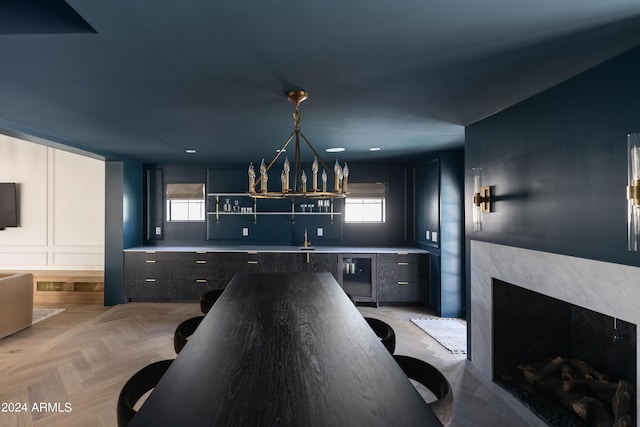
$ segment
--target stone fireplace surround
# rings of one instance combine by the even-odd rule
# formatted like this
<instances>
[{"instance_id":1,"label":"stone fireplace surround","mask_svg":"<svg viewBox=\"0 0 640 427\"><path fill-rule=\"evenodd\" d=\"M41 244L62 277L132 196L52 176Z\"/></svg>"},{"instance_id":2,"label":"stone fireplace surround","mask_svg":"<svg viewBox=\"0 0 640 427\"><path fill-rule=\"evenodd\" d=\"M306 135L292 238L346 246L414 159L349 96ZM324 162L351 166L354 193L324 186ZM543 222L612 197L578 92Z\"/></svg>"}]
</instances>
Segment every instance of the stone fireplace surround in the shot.
<instances>
[{"instance_id":1,"label":"stone fireplace surround","mask_svg":"<svg viewBox=\"0 0 640 427\"><path fill-rule=\"evenodd\" d=\"M640 268L496 244L471 240L470 249L471 287L471 317L470 326L471 348L471 364L476 372L489 383L493 378L492 319L492 279L494 278L598 312L630 322L640 326ZM491 388L533 425L544 426L544 422L536 416L508 392L497 385ZM636 350L636 366L640 366L638 353ZM639 383L637 374L636 379L636 391Z\"/></svg>"}]
</instances>

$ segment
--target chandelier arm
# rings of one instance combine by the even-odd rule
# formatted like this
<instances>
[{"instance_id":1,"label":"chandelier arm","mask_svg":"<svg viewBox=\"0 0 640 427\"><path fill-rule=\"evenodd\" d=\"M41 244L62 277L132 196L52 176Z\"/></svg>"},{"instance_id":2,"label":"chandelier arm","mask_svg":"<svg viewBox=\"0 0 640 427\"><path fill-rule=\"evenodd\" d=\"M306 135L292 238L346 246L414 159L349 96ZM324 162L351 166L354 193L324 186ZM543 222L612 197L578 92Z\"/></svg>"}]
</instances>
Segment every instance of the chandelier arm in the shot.
<instances>
[{"instance_id":1,"label":"chandelier arm","mask_svg":"<svg viewBox=\"0 0 640 427\"><path fill-rule=\"evenodd\" d=\"M295 130L294 132L292 132L288 138L277 153L272 159L266 168L267 172L279 157L285 148L286 148L293 138L295 134Z\"/></svg>"},{"instance_id":2,"label":"chandelier arm","mask_svg":"<svg viewBox=\"0 0 640 427\"><path fill-rule=\"evenodd\" d=\"M315 156L326 171L332 171L327 166L321 157L317 152L310 142L308 140L300 130L300 134Z\"/></svg>"}]
</instances>

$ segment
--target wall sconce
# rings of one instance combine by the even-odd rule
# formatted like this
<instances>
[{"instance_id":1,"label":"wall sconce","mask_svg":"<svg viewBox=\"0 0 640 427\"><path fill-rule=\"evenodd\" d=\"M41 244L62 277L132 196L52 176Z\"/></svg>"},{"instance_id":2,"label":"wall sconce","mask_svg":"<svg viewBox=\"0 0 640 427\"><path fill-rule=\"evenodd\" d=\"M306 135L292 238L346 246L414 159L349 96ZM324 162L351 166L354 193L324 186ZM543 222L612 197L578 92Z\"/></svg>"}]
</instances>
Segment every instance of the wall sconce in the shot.
<instances>
[{"instance_id":1,"label":"wall sconce","mask_svg":"<svg viewBox=\"0 0 640 427\"><path fill-rule=\"evenodd\" d=\"M490 213L491 201L491 190L489 186L481 186L481 168L472 168L473 178L473 209L472 213L473 221L473 231L482 231L482 212Z\"/></svg>"},{"instance_id":2,"label":"wall sconce","mask_svg":"<svg viewBox=\"0 0 640 427\"><path fill-rule=\"evenodd\" d=\"M628 184L627 188L628 210L628 251L638 251L640 238L640 133L628 134Z\"/></svg>"}]
</instances>

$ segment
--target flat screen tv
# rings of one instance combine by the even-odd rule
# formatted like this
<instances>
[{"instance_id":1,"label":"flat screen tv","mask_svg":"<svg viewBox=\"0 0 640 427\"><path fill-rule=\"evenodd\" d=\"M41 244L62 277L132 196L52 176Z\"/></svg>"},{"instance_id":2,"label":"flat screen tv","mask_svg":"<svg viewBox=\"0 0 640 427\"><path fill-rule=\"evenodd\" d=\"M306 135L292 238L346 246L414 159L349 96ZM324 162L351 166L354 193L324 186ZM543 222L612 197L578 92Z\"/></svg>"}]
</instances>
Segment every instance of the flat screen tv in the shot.
<instances>
[{"instance_id":1,"label":"flat screen tv","mask_svg":"<svg viewBox=\"0 0 640 427\"><path fill-rule=\"evenodd\" d=\"M16 183L0 183L0 229L8 227L17 227L18 225L17 196L16 191Z\"/></svg>"}]
</instances>

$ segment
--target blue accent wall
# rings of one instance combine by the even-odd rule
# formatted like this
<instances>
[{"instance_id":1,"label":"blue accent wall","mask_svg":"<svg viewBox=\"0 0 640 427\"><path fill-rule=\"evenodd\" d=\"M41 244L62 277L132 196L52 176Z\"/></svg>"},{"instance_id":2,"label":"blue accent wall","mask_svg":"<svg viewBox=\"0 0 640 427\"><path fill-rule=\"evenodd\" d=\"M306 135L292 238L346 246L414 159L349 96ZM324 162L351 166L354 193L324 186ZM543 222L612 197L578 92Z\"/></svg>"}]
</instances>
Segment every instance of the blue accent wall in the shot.
<instances>
[{"instance_id":1,"label":"blue accent wall","mask_svg":"<svg viewBox=\"0 0 640 427\"><path fill-rule=\"evenodd\" d=\"M636 48L519 104L466 128L466 229L468 238L616 263L640 266L640 254L627 251L626 230L627 134L640 131L640 77L640 48ZM483 215L483 231L472 232L471 219L472 178L470 169L475 167L483 168L483 185L490 185L495 195L494 212Z\"/></svg>"},{"instance_id":2,"label":"blue accent wall","mask_svg":"<svg viewBox=\"0 0 640 427\"><path fill-rule=\"evenodd\" d=\"M466 264L468 268L470 256L468 243L471 239L627 265L640 266L640 253L628 252L626 238L627 134L640 131L640 48L635 48L565 82L466 128L465 149L465 195L467 251ZM472 181L471 168L483 167L483 185L490 185L494 194L493 212L483 215L483 231L473 233L471 219ZM466 285L467 300L470 294L470 278L467 272ZM603 290L611 284L603 283Z\"/></svg>"},{"instance_id":3,"label":"blue accent wall","mask_svg":"<svg viewBox=\"0 0 640 427\"><path fill-rule=\"evenodd\" d=\"M292 222L292 215L259 215L255 223L252 215L221 215L219 221L215 222L215 215L211 214L206 222L165 222L164 201L158 194L163 194L166 183L206 183L206 192L211 193L245 193L248 185L247 165L146 165L146 183L147 216L146 232L141 233L145 238L144 244L161 246L230 244L239 245L301 245L304 239L305 228L313 246L332 245L369 246L407 246L413 244L413 198L408 196L413 184L408 181L413 167L410 163L350 163L350 182L385 182L387 187L387 221L382 224L345 224L342 215L335 215L332 223L329 215L295 215ZM291 202L284 200L257 200L258 211L291 211ZM237 199L240 206L253 207L253 200L249 197L235 196L230 198L231 205ZM298 199L296 203L296 212L301 211L300 204L314 204L314 211L318 211L317 201L312 199ZM335 199L334 211L344 212L344 200ZM208 197L207 210L215 213L215 197ZM269 182L270 187L279 189L279 182L273 177ZM244 227L249 228L249 237L241 236ZM318 227L323 228L323 237L316 236ZM161 235L155 235L155 227L161 227Z\"/></svg>"}]
</instances>

